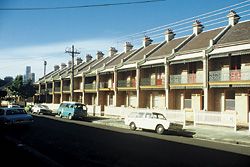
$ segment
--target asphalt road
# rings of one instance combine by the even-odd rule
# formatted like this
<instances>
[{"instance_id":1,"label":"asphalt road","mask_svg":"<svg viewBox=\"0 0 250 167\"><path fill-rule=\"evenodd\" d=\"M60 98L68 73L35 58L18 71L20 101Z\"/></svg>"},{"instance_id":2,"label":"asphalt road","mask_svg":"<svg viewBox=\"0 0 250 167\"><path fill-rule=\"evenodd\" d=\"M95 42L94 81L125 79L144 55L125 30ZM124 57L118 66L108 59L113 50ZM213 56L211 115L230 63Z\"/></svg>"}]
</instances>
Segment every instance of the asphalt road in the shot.
<instances>
[{"instance_id":1,"label":"asphalt road","mask_svg":"<svg viewBox=\"0 0 250 167\"><path fill-rule=\"evenodd\" d=\"M129 130L99 125L91 123L91 119L84 121L74 121L48 116L35 116L35 120L34 125L29 128L8 129L1 132L1 148L1 152L6 152L1 158L1 163L7 163L13 166L16 162L20 165L49 166L95 166L128 167L141 166L145 167L187 166L201 166L205 167L218 166L249 166L250 162L250 156L248 155L250 148L241 146L213 142L194 139L185 135L175 134L170 134L160 135L150 132L138 131L134 132ZM2 140L7 138L10 141L20 144L17 146Z\"/></svg>"}]
</instances>

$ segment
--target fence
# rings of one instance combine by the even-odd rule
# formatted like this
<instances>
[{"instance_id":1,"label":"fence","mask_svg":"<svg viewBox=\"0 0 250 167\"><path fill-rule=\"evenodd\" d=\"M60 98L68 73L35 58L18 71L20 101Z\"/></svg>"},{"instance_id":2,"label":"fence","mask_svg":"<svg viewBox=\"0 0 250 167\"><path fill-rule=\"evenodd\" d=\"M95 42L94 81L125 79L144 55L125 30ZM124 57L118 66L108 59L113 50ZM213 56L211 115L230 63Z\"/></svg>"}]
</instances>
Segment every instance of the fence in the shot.
<instances>
[{"instance_id":1,"label":"fence","mask_svg":"<svg viewBox=\"0 0 250 167\"><path fill-rule=\"evenodd\" d=\"M214 125L223 126L233 127L236 132L237 128L236 130L237 125L236 118L236 113L235 111L229 112L225 112L207 111L201 111L197 112L194 112L194 126L196 126L198 124Z\"/></svg>"},{"instance_id":2,"label":"fence","mask_svg":"<svg viewBox=\"0 0 250 167\"><path fill-rule=\"evenodd\" d=\"M87 111L88 115L93 115L94 116L99 115L100 117L101 113L101 106L95 105L87 105Z\"/></svg>"}]
</instances>

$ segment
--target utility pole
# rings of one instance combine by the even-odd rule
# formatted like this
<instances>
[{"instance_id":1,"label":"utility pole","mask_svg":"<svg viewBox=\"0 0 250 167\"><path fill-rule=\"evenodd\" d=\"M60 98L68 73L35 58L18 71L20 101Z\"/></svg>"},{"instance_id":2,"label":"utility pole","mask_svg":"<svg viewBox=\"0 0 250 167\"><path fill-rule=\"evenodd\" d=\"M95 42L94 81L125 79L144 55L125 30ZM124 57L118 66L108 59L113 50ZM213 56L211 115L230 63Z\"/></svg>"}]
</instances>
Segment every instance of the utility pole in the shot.
<instances>
[{"instance_id":1,"label":"utility pole","mask_svg":"<svg viewBox=\"0 0 250 167\"><path fill-rule=\"evenodd\" d=\"M71 101L74 101L74 55L76 54L80 54L80 52L75 49L73 44L71 49L67 49L66 48L65 53L70 53L72 57L72 61L71 70L72 74L71 72L71 86L70 90L71 92Z\"/></svg>"},{"instance_id":2,"label":"utility pole","mask_svg":"<svg viewBox=\"0 0 250 167\"><path fill-rule=\"evenodd\" d=\"M46 69L47 61L44 61L44 77L46 74Z\"/></svg>"}]
</instances>

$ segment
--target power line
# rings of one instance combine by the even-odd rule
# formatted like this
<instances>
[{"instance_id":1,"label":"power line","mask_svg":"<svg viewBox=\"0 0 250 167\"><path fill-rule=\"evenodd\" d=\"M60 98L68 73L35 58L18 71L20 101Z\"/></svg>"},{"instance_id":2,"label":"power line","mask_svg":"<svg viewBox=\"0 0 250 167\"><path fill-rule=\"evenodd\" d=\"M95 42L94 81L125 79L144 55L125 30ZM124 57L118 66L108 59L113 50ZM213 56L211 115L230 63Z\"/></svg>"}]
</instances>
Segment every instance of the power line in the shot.
<instances>
[{"instance_id":1,"label":"power line","mask_svg":"<svg viewBox=\"0 0 250 167\"><path fill-rule=\"evenodd\" d=\"M86 8L100 7L117 6L125 5L140 4L152 3L159 2L168 1L166 0L147 0L143 1L137 1L127 2L113 3L97 4L87 5L71 6L52 7L40 7L24 8L0 8L0 10L17 11L25 11L42 10L56 10L69 9Z\"/></svg>"},{"instance_id":2,"label":"power line","mask_svg":"<svg viewBox=\"0 0 250 167\"><path fill-rule=\"evenodd\" d=\"M125 40L129 38L139 36L146 33L148 34L150 33L159 31L166 28L167 27L171 26L172 27L176 27L176 26L185 24L190 22L194 20L192 19L198 19L196 18L203 19L218 15L219 14L225 13L227 11L222 12L218 12L229 8L235 7L233 8L234 10L239 9L250 5L250 4L246 4L244 3L246 3L250 2L250 0L247 0L236 4L225 7L209 12L199 15L184 19L179 21L164 25L153 28L139 32L128 35L123 36L117 39L118 40ZM237 7L235 6L239 6L239 7ZM241 6L238 5L242 5L242 6ZM215 13L217 14L214 14Z\"/></svg>"}]
</instances>

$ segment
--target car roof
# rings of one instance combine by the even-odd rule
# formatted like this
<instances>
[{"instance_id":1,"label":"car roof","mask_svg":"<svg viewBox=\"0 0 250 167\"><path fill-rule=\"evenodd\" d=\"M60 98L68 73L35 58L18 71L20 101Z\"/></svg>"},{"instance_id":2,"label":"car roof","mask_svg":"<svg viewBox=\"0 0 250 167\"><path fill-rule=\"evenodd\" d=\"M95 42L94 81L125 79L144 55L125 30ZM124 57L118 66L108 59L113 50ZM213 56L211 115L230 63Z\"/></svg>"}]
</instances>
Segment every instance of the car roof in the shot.
<instances>
[{"instance_id":1,"label":"car roof","mask_svg":"<svg viewBox=\"0 0 250 167\"><path fill-rule=\"evenodd\" d=\"M62 103L66 104L64 103L69 104L83 104L79 102L77 102L66 101L62 102Z\"/></svg>"},{"instance_id":2,"label":"car roof","mask_svg":"<svg viewBox=\"0 0 250 167\"><path fill-rule=\"evenodd\" d=\"M6 107L0 107L0 109L8 110L21 109L25 109L21 107L10 107L12 108Z\"/></svg>"}]
</instances>

